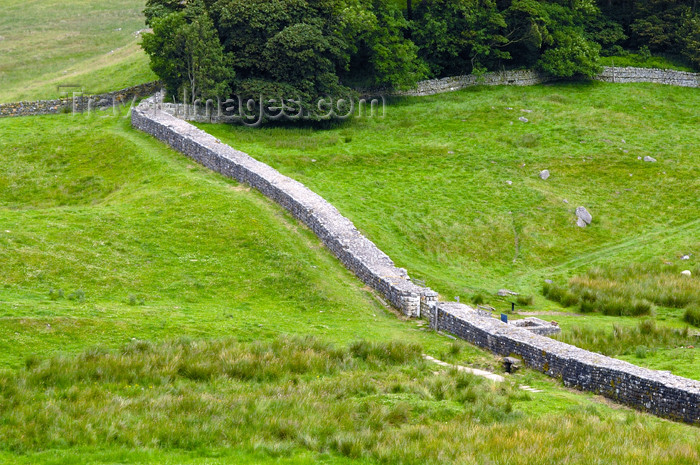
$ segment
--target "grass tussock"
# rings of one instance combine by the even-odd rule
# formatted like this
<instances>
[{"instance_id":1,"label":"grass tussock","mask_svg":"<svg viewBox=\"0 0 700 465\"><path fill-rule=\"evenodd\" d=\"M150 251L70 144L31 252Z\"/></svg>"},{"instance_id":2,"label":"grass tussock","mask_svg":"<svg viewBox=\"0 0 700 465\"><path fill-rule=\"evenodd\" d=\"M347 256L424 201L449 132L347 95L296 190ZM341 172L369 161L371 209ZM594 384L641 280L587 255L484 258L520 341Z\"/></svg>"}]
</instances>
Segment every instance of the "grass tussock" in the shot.
<instances>
[{"instance_id":1,"label":"grass tussock","mask_svg":"<svg viewBox=\"0 0 700 465\"><path fill-rule=\"evenodd\" d=\"M273 457L285 457L301 450L344 457L362 462L406 464L472 463L477 457L498 463L524 464L537 462L543 448L562 461L573 447L578 451L575 463L589 463L602 457L618 463L695 463L700 454L692 435L673 435L674 425L631 412L612 418L608 410L591 405L544 416L526 416L532 397L509 382L498 384L455 370L434 371L436 367L422 360L420 347L399 342L379 343L360 341L344 349L310 338L280 338L271 342L241 343L231 340L207 341L181 340L159 344L135 341L119 351L88 350L76 357L55 357L45 361L33 359L19 372L0 374L0 452L27 453L85 447L201 450L213 447L246 450Z\"/></svg>"},{"instance_id":2,"label":"grass tussock","mask_svg":"<svg viewBox=\"0 0 700 465\"><path fill-rule=\"evenodd\" d=\"M688 277L681 274L682 267L678 265L660 264L634 264L626 267L608 268L596 267L582 275L572 278L566 287L548 283L543 286L543 295L550 300L561 303L565 307L577 306L581 313L597 312L610 316L640 316L653 314L655 305L680 309L700 302L700 280L695 277Z\"/></svg>"},{"instance_id":3,"label":"grass tussock","mask_svg":"<svg viewBox=\"0 0 700 465\"><path fill-rule=\"evenodd\" d=\"M15 374L0 375L0 432L5 450L20 452L91 445L136 447L143 446L189 449L206 446L272 444L278 447L304 447L320 452L331 451L352 457L377 454L376 446L400 455L402 447L389 439L395 430L403 442L401 430L407 424L425 425L445 421L501 422L520 417L512 403L524 396L508 384L495 386L480 378L454 370L435 375L432 367L422 360L420 346L399 342L380 343L359 341L344 349L310 338L282 337L272 341L243 344L232 340L206 341L181 340L159 344L136 340L118 352L92 348L74 357L59 356L43 361L29 358L26 368Z\"/></svg>"},{"instance_id":4,"label":"grass tussock","mask_svg":"<svg viewBox=\"0 0 700 465\"><path fill-rule=\"evenodd\" d=\"M654 307L652 303L644 299L628 299L620 296L610 295L600 292L593 291L589 289L569 289L553 284L546 283L543 288L543 295L550 300L560 303L562 306L567 307L577 306L578 310L583 313L598 312L610 316L640 316L652 314Z\"/></svg>"},{"instance_id":5,"label":"grass tussock","mask_svg":"<svg viewBox=\"0 0 700 465\"><path fill-rule=\"evenodd\" d=\"M576 326L558 336L557 339L584 349L610 356L614 356L635 354L640 358L645 358L648 352L653 352L661 348L672 348L690 346L697 346L700 342L700 337L692 334L687 327L683 329L675 329L657 325L656 321L652 319L646 319L639 322L637 326L629 327L613 324L611 332L609 328L594 329L587 327Z\"/></svg>"}]
</instances>

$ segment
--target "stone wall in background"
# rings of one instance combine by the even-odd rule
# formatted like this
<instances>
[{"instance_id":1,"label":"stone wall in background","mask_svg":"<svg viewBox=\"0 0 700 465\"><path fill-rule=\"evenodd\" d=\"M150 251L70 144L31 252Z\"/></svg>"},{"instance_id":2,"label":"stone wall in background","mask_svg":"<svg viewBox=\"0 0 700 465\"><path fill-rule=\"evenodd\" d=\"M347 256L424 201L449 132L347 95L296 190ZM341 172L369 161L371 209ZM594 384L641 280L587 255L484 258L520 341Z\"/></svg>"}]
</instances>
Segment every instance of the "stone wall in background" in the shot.
<instances>
[{"instance_id":1,"label":"stone wall in background","mask_svg":"<svg viewBox=\"0 0 700 465\"><path fill-rule=\"evenodd\" d=\"M134 100L150 96L159 91L162 85L159 81L155 81L108 93L90 96L81 96L69 97L51 100L46 100L0 104L0 117L28 116L78 112L83 112L89 109L93 110L111 108L115 105L130 105Z\"/></svg>"},{"instance_id":2,"label":"stone wall in background","mask_svg":"<svg viewBox=\"0 0 700 465\"><path fill-rule=\"evenodd\" d=\"M156 99L150 99L132 110L132 126L152 135L205 166L224 175L250 185L279 204L311 229L340 261L363 281L382 295L394 306L410 317L420 317L420 300L423 293L435 293L413 283L404 269L396 267L391 259L373 243L359 232L350 220L341 215L336 208L302 184L280 173L274 169L229 146L194 126L163 111Z\"/></svg>"},{"instance_id":3,"label":"stone wall in background","mask_svg":"<svg viewBox=\"0 0 700 465\"><path fill-rule=\"evenodd\" d=\"M88 109L110 108L114 104L120 105L130 103L134 100L152 95L160 89L161 84L156 81L109 93L92 96L82 96L58 99L0 104L0 117L15 116L25 116L77 112L82 112ZM538 71L526 70L507 71L486 73L480 76L468 75L429 80L419 82L415 89L391 93L397 96L425 96L454 91L479 85L493 86L500 85L529 86L558 80ZM622 83L645 82L696 88L700 87L700 74L680 71L630 67L622 68L605 67L602 73L592 79L600 81ZM190 109L185 119L192 120L217 122L216 110L207 109L205 105L201 105L194 111ZM172 114L186 111L181 104L165 104L164 109ZM367 95L380 95L380 91L374 91Z\"/></svg>"},{"instance_id":4,"label":"stone wall in background","mask_svg":"<svg viewBox=\"0 0 700 465\"><path fill-rule=\"evenodd\" d=\"M423 81L419 83L415 89L397 93L402 96L425 96L454 91L478 85L486 85L490 86L501 85L528 86L557 81L558 79L536 71L528 70L516 70L487 73L481 76L470 75ZM623 83L640 83L645 82L687 87L700 87L700 74L680 71L630 67L622 68L605 67L602 73L592 79L601 81Z\"/></svg>"},{"instance_id":5,"label":"stone wall in background","mask_svg":"<svg viewBox=\"0 0 700 465\"><path fill-rule=\"evenodd\" d=\"M694 424L700 424L700 382L673 375L669 373L639 367L629 363L578 348L500 321L495 318L483 316L468 306L454 302L431 302L423 304L423 310L434 329L451 333L471 343L500 355L520 358L528 366L553 377L561 379L565 386L596 393L621 403L662 417Z\"/></svg>"},{"instance_id":6,"label":"stone wall in background","mask_svg":"<svg viewBox=\"0 0 700 465\"><path fill-rule=\"evenodd\" d=\"M689 87L696 88L700 87L700 73L695 73L671 70L628 67L624 68L612 67L606 67L603 72L593 79L606 82L625 83L647 82L684 87Z\"/></svg>"}]
</instances>

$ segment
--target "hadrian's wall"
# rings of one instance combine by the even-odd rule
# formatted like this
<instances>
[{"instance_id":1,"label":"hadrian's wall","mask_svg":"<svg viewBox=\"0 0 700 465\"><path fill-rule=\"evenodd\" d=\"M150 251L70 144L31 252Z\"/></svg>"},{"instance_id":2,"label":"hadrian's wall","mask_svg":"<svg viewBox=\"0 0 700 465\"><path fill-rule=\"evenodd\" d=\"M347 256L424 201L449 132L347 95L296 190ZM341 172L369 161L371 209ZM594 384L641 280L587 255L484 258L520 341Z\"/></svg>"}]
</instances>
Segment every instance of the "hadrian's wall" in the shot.
<instances>
[{"instance_id":1,"label":"hadrian's wall","mask_svg":"<svg viewBox=\"0 0 700 465\"><path fill-rule=\"evenodd\" d=\"M89 109L92 110L127 104L139 99L150 96L162 88L161 82L155 81L104 94L85 96L81 95L51 100L27 101L12 103L0 103L0 117L27 116L79 112L83 112Z\"/></svg>"},{"instance_id":2,"label":"hadrian's wall","mask_svg":"<svg viewBox=\"0 0 700 465\"><path fill-rule=\"evenodd\" d=\"M312 230L341 261L363 281L384 296L396 307L410 317L428 316L433 328L452 333L476 345L501 355L520 357L530 367L562 380L568 386L601 394L619 402L656 415L700 425L700 382L635 366L621 361L583 350L481 315L462 304L439 302L437 293L414 284L403 269L395 267L391 259L360 233L352 223L321 197L301 184L243 153L234 149L188 123L167 113L152 98L132 111L132 126L151 134L181 152L213 170L254 187L289 211Z\"/></svg>"},{"instance_id":3,"label":"hadrian's wall","mask_svg":"<svg viewBox=\"0 0 700 465\"><path fill-rule=\"evenodd\" d=\"M431 326L437 330L446 331L478 346L504 356L514 356L522 359L525 364L550 376L561 379L566 386L603 395L616 401L659 416L693 424L700 424L700 382L662 372L639 367L629 363L578 348L503 322L495 318L482 317L465 305L456 303L423 303L423 311L428 315Z\"/></svg>"},{"instance_id":4,"label":"hadrian's wall","mask_svg":"<svg viewBox=\"0 0 700 465\"><path fill-rule=\"evenodd\" d=\"M149 110L149 103L144 103L132 111L132 126L154 136L207 167L222 174L252 186L282 206L311 229L341 262L364 282L383 295L394 306L409 316L419 316L421 294L431 292L414 284L403 269L396 267L391 259L356 229L352 222L340 214L337 209L302 184L280 173L274 169L219 141L212 136L186 122L164 112L155 104Z\"/></svg>"}]
</instances>

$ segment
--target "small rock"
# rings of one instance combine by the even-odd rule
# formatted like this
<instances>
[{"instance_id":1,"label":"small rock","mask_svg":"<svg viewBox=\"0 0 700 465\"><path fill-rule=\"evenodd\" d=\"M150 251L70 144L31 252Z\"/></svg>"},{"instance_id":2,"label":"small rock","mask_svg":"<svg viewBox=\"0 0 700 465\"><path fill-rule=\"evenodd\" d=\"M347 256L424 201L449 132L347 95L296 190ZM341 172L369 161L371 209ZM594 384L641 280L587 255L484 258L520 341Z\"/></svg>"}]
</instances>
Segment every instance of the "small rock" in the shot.
<instances>
[{"instance_id":1,"label":"small rock","mask_svg":"<svg viewBox=\"0 0 700 465\"><path fill-rule=\"evenodd\" d=\"M550 279L545 279L544 282L548 284L552 284L554 282Z\"/></svg>"},{"instance_id":2,"label":"small rock","mask_svg":"<svg viewBox=\"0 0 700 465\"><path fill-rule=\"evenodd\" d=\"M681 260L688 260L690 259L690 255L683 255L681 258Z\"/></svg>"},{"instance_id":3,"label":"small rock","mask_svg":"<svg viewBox=\"0 0 700 465\"><path fill-rule=\"evenodd\" d=\"M507 289L500 289L497 293L497 295L503 297L520 295L518 293L511 291Z\"/></svg>"},{"instance_id":4,"label":"small rock","mask_svg":"<svg viewBox=\"0 0 700 465\"><path fill-rule=\"evenodd\" d=\"M448 151L448 154L454 154L454 151Z\"/></svg>"},{"instance_id":5,"label":"small rock","mask_svg":"<svg viewBox=\"0 0 700 465\"><path fill-rule=\"evenodd\" d=\"M511 107L506 107L506 110L513 110L513 108Z\"/></svg>"},{"instance_id":6,"label":"small rock","mask_svg":"<svg viewBox=\"0 0 700 465\"><path fill-rule=\"evenodd\" d=\"M521 117L518 118L518 120L524 123L527 123L529 120L526 118L521 116Z\"/></svg>"},{"instance_id":7,"label":"small rock","mask_svg":"<svg viewBox=\"0 0 700 465\"><path fill-rule=\"evenodd\" d=\"M624 145L626 143L625 139L622 139L621 141Z\"/></svg>"},{"instance_id":8,"label":"small rock","mask_svg":"<svg viewBox=\"0 0 700 465\"><path fill-rule=\"evenodd\" d=\"M645 156L643 160L646 162L656 162L658 161L654 158L650 156Z\"/></svg>"},{"instance_id":9,"label":"small rock","mask_svg":"<svg viewBox=\"0 0 700 465\"><path fill-rule=\"evenodd\" d=\"M532 113L532 110L525 109L521 109L521 112L530 113Z\"/></svg>"},{"instance_id":10,"label":"small rock","mask_svg":"<svg viewBox=\"0 0 700 465\"><path fill-rule=\"evenodd\" d=\"M681 272L682 275L690 277L692 276L692 274L690 270L685 270Z\"/></svg>"},{"instance_id":11,"label":"small rock","mask_svg":"<svg viewBox=\"0 0 700 465\"><path fill-rule=\"evenodd\" d=\"M643 157L639 156L636 158L641 161L643 159L641 158Z\"/></svg>"},{"instance_id":12,"label":"small rock","mask_svg":"<svg viewBox=\"0 0 700 465\"><path fill-rule=\"evenodd\" d=\"M585 207L581 206L577 208L575 212L578 219L577 224L578 226L583 228L592 223L592 216Z\"/></svg>"},{"instance_id":13,"label":"small rock","mask_svg":"<svg viewBox=\"0 0 700 465\"><path fill-rule=\"evenodd\" d=\"M513 357L505 357L503 360L504 370L508 373L512 373L516 371L520 368L522 362L518 359Z\"/></svg>"},{"instance_id":14,"label":"small rock","mask_svg":"<svg viewBox=\"0 0 700 465\"><path fill-rule=\"evenodd\" d=\"M315 159L311 159L311 162L315 163L317 160Z\"/></svg>"},{"instance_id":15,"label":"small rock","mask_svg":"<svg viewBox=\"0 0 700 465\"><path fill-rule=\"evenodd\" d=\"M550 174L549 170L545 170L547 169L543 170L539 173L539 177L543 180L547 180L550 176Z\"/></svg>"},{"instance_id":16,"label":"small rock","mask_svg":"<svg viewBox=\"0 0 700 465\"><path fill-rule=\"evenodd\" d=\"M566 199L563 199L563 201L566 205L567 204L570 202Z\"/></svg>"},{"instance_id":17,"label":"small rock","mask_svg":"<svg viewBox=\"0 0 700 465\"><path fill-rule=\"evenodd\" d=\"M513 182L509 180L508 181L507 179L506 184L511 185L513 184Z\"/></svg>"}]
</instances>

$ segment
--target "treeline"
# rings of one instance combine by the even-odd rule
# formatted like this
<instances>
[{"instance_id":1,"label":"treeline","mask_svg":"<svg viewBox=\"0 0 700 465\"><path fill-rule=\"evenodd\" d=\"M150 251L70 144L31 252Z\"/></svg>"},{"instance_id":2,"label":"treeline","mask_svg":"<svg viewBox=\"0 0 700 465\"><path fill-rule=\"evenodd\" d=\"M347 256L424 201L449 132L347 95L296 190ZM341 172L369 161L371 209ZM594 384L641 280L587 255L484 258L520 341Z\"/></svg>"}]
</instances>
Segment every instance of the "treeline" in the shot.
<instances>
[{"instance_id":1,"label":"treeline","mask_svg":"<svg viewBox=\"0 0 700 465\"><path fill-rule=\"evenodd\" d=\"M352 88L404 88L421 79L515 68L535 68L556 76L593 75L600 71L600 55L616 55L627 49L638 49L681 57L700 68L700 14L695 0L147 0L145 15L153 33L144 35L143 46L151 58L151 66L166 84L170 92L188 99L241 95L295 95L305 101L312 101L320 95L344 95Z\"/></svg>"}]
</instances>

